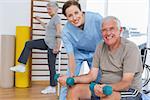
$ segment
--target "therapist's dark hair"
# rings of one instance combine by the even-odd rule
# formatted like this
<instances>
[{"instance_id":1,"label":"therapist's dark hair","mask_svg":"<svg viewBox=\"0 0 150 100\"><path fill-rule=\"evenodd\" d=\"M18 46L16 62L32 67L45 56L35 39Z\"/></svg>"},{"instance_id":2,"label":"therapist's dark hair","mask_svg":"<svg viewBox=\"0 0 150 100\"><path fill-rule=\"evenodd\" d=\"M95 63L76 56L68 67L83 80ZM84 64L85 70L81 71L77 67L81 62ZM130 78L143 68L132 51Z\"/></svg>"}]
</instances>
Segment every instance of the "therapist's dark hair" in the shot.
<instances>
[{"instance_id":1,"label":"therapist's dark hair","mask_svg":"<svg viewBox=\"0 0 150 100\"><path fill-rule=\"evenodd\" d=\"M62 12L66 17L66 12L65 12L67 8L73 5L77 6L81 11L81 7L79 3L77 2L79 1L74 0L70 0L66 2L65 2L62 8Z\"/></svg>"}]
</instances>

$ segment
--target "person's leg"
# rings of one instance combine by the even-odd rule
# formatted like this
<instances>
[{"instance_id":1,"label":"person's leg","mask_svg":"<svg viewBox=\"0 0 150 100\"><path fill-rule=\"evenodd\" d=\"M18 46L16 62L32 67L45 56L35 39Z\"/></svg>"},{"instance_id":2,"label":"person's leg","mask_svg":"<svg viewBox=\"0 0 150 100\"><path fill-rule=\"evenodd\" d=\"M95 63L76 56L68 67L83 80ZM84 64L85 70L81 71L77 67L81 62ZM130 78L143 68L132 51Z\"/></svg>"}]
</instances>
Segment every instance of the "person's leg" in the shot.
<instances>
[{"instance_id":1,"label":"person's leg","mask_svg":"<svg viewBox=\"0 0 150 100\"><path fill-rule=\"evenodd\" d=\"M131 88L127 91L122 91L121 94L121 100L142 100L142 95L138 90L132 89Z\"/></svg>"},{"instance_id":2,"label":"person's leg","mask_svg":"<svg viewBox=\"0 0 150 100\"><path fill-rule=\"evenodd\" d=\"M135 97L124 97L120 99L122 100L142 100L142 94L139 94ZM148 99L147 98L147 100L148 100Z\"/></svg>"},{"instance_id":3,"label":"person's leg","mask_svg":"<svg viewBox=\"0 0 150 100\"><path fill-rule=\"evenodd\" d=\"M68 88L66 86L62 86L60 92L59 100L66 100L66 97ZM66 75L69 76L70 76L70 71L68 67L67 70Z\"/></svg>"},{"instance_id":4,"label":"person's leg","mask_svg":"<svg viewBox=\"0 0 150 100\"><path fill-rule=\"evenodd\" d=\"M57 84L58 83L54 80L54 76L56 73L55 65L56 61L56 58L57 54L54 54L52 49L48 49L48 63L50 74L50 86L56 86Z\"/></svg>"},{"instance_id":5,"label":"person's leg","mask_svg":"<svg viewBox=\"0 0 150 100\"><path fill-rule=\"evenodd\" d=\"M94 96L95 97L96 97L96 98L96 99L95 98L93 99L90 100L98 100L100 99L101 100L142 100L142 94L136 90L132 89L127 90L129 91L122 91L121 93L119 92L113 91L113 93L111 95L103 97L99 97L101 98L97 99L97 97L98 96ZM93 95L92 93L92 97Z\"/></svg>"},{"instance_id":6,"label":"person's leg","mask_svg":"<svg viewBox=\"0 0 150 100\"><path fill-rule=\"evenodd\" d=\"M74 86L69 88L68 91L67 96L67 100L77 100L82 99L80 100L85 99L87 100L88 98L90 100L91 98L91 93L89 88L89 84L78 84Z\"/></svg>"},{"instance_id":7,"label":"person's leg","mask_svg":"<svg viewBox=\"0 0 150 100\"><path fill-rule=\"evenodd\" d=\"M26 64L27 61L32 49L36 49L47 50L48 47L47 46L45 43L44 39L38 39L36 40L31 40L26 42L25 45L25 46L18 60L18 62L25 64Z\"/></svg>"},{"instance_id":8,"label":"person's leg","mask_svg":"<svg viewBox=\"0 0 150 100\"><path fill-rule=\"evenodd\" d=\"M48 50L46 49L48 48L44 41L44 39L39 39L35 40L27 41L23 50L18 60L18 62L19 62L21 63L15 66L11 67L10 68L11 71L21 72L25 72L25 65L27 61L31 51L31 49L35 48L34 49Z\"/></svg>"},{"instance_id":9,"label":"person's leg","mask_svg":"<svg viewBox=\"0 0 150 100\"><path fill-rule=\"evenodd\" d=\"M57 54L54 54L52 49L49 49L48 47L47 57L48 55L48 65L50 73L50 86L47 87L40 92L44 94L52 93L56 93L56 87L54 87L58 84L57 83L54 79L54 76L56 73L55 65L56 59Z\"/></svg>"},{"instance_id":10,"label":"person's leg","mask_svg":"<svg viewBox=\"0 0 150 100\"><path fill-rule=\"evenodd\" d=\"M99 98L101 99L99 100L120 100L121 98L120 92L115 92L114 90L113 93L111 95Z\"/></svg>"},{"instance_id":11,"label":"person's leg","mask_svg":"<svg viewBox=\"0 0 150 100\"><path fill-rule=\"evenodd\" d=\"M59 99L60 100L66 100L67 91L67 87L65 86L61 86L60 94Z\"/></svg>"},{"instance_id":12,"label":"person's leg","mask_svg":"<svg viewBox=\"0 0 150 100\"><path fill-rule=\"evenodd\" d=\"M97 96L93 94L92 93L91 100L101 100L100 97Z\"/></svg>"}]
</instances>

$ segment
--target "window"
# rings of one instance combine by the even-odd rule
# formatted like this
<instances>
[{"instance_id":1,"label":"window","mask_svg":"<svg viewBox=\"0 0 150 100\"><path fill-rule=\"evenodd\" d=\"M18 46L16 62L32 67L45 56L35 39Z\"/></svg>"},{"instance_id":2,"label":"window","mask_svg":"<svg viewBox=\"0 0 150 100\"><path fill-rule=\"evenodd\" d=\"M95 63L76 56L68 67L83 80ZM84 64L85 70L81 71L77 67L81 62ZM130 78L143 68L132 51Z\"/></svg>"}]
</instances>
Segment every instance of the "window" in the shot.
<instances>
[{"instance_id":1,"label":"window","mask_svg":"<svg viewBox=\"0 0 150 100\"><path fill-rule=\"evenodd\" d=\"M133 36L137 36L141 34L145 34L147 33L148 17L148 0L108 0L108 15L112 15L117 17L121 20L122 26L126 27L129 31L130 34L128 34L132 37Z\"/></svg>"},{"instance_id":2,"label":"window","mask_svg":"<svg viewBox=\"0 0 150 100\"><path fill-rule=\"evenodd\" d=\"M124 27L124 28L126 31L125 36L123 32L122 35L123 36L129 39L134 42L138 45L142 45L146 43L147 41L147 36L148 18L149 4L149 0L87 0L86 10L89 11L98 12L103 16L109 15L110 16L115 16L120 19L122 27ZM128 35L127 33L128 31Z\"/></svg>"}]
</instances>

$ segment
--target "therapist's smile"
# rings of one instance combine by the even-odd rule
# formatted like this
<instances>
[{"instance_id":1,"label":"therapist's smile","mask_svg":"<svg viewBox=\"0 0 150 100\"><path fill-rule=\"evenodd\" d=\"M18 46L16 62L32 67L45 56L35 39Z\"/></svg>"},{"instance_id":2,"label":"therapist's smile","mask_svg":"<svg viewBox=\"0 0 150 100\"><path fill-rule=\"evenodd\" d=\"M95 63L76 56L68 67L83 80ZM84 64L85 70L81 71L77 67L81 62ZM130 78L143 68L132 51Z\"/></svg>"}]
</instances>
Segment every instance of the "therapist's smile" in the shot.
<instances>
[{"instance_id":1,"label":"therapist's smile","mask_svg":"<svg viewBox=\"0 0 150 100\"><path fill-rule=\"evenodd\" d=\"M81 12L80 9L76 6L73 5L69 7L66 9L66 16L69 22L73 24L73 25L77 27L81 26L84 22L84 18L82 10Z\"/></svg>"}]
</instances>

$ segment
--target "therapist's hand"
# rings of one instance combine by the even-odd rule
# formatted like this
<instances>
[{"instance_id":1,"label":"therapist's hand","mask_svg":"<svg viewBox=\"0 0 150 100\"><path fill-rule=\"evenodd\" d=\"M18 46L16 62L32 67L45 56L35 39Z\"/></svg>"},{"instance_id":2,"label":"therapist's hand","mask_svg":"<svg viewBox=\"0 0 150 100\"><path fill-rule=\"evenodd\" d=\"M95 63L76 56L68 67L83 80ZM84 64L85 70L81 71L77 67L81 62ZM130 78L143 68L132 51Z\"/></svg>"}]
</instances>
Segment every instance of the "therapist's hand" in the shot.
<instances>
[{"instance_id":1,"label":"therapist's hand","mask_svg":"<svg viewBox=\"0 0 150 100\"><path fill-rule=\"evenodd\" d=\"M74 73L70 73L70 77L76 76L74 74Z\"/></svg>"},{"instance_id":2,"label":"therapist's hand","mask_svg":"<svg viewBox=\"0 0 150 100\"><path fill-rule=\"evenodd\" d=\"M58 78L58 82L63 86L66 86L66 81L68 77L69 76L63 75L62 75Z\"/></svg>"}]
</instances>

